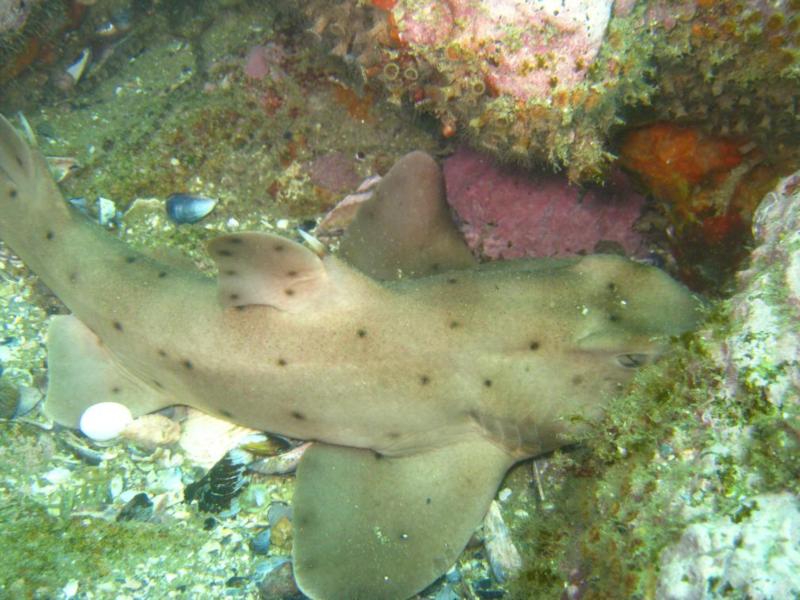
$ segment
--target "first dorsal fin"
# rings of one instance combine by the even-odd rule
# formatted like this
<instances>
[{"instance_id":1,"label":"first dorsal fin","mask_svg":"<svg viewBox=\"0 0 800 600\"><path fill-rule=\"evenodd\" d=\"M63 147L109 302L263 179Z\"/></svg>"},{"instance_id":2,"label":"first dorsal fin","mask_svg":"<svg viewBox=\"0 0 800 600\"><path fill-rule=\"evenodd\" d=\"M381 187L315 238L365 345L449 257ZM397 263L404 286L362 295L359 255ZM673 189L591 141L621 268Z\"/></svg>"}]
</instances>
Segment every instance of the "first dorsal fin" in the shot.
<instances>
[{"instance_id":1,"label":"first dorsal fin","mask_svg":"<svg viewBox=\"0 0 800 600\"><path fill-rule=\"evenodd\" d=\"M219 268L219 300L224 307L236 307L250 305L265 305L292 312L301 310L318 297L327 284L328 276L324 264L317 255L300 244L276 235L259 232L246 232L217 237L208 244L208 250Z\"/></svg>"},{"instance_id":2,"label":"first dorsal fin","mask_svg":"<svg viewBox=\"0 0 800 600\"><path fill-rule=\"evenodd\" d=\"M474 266L475 261L452 221L445 199L443 177L440 169L432 157L417 150L402 157L379 183L371 199L361 205L355 218L341 240L339 255L356 268L376 279L389 280L405 277L420 277L440 272Z\"/></svg>"}]
</instances>

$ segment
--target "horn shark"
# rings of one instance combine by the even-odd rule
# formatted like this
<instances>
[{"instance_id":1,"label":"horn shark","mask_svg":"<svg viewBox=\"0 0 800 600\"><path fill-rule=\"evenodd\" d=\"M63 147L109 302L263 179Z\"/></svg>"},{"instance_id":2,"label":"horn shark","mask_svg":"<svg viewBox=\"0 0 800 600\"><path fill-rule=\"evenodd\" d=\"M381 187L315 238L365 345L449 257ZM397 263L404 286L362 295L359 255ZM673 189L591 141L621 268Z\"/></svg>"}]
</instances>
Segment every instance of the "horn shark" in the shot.
<instances>
[{"instance_id":1,"label":"horn shark","mask_svg":"<svg viewBox=\"0 0 800 600\"><path fill-rule=\"evenodd\" d=\"M48 334L49 378L45 409L57 422L75 428L85 407L101 401L121 402L139 415L173 404L186 404L249 427L315 441L298 466L294 508L294 569L298 586L309 598L321 600L402 600L425 588L453 564L482 518L506 471L516 462L565 445L641 365L651 362L666 349L666 337L692 329L699 317L697 299L660 270L614 256L596 255L564 259L521 260L477 265L458 236L446 210L442 174L432 157L417 151L405 156L390 170L342 240L341 256L319 256L299 243L274 235L254 232L225 235L210 242L207 249L219 268L217 281L196 271L178 269L136 252L67 205L42 159L0 116L0 236L74 313L53 318Z\"/></svg>"}]
</instances>

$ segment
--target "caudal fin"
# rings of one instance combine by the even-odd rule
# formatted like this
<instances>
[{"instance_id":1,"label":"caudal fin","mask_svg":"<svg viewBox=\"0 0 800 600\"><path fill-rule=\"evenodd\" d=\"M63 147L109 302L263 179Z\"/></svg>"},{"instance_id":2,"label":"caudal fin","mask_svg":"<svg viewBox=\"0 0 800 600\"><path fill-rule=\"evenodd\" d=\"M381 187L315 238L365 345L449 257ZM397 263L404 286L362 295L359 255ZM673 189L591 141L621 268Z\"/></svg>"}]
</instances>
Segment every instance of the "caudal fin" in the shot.
<instances>
[{"instance_id":1,"label":"caudal fin","mask_svg":"<svg viewBox=\"0 0 800 600\"><path fill-rule=\"evenodd\" d=\"M25 186L35 175L36 167L30 147L21 138L6 118L0 115L0 183L4 200L12 200L19 195L20 188Z\"/></svg>"}]
</instances>

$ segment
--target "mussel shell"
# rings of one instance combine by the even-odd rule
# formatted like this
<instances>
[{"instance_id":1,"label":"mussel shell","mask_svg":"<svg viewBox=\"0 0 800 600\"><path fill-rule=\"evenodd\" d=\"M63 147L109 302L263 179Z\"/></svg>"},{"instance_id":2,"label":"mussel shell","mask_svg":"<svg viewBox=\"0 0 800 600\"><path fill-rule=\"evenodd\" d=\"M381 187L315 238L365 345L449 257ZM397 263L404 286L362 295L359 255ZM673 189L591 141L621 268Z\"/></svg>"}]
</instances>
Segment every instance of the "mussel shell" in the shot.
<instances>
[{"instance_id":1,"label":"mussel shell","mask_svg":"<svg viewBox=\"0 0 800 600\"><path fill-rule=\"evenodd\" d=\"M189 224L198 222L208 215L213 209L218 201L206 197L180 193L170 195L166 201L166 208L167 214L172 221L178 224Z\"/></svg>"}]
</instances>

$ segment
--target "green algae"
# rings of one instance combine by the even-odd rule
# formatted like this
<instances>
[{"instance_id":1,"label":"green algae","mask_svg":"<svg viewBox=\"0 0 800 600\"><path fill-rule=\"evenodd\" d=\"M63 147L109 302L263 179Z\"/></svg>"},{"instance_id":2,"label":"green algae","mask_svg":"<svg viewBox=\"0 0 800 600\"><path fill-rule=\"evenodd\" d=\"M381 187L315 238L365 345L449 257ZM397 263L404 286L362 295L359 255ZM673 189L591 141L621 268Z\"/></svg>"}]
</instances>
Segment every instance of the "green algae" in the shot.
<instances>
[{"instance_id":1,"label":"green algae","mask_svg":"<svg viewBox=\"0 0 800 600\"><path fill-rule=\"evenodd\" d=\"M727 328L722 307L712 314L718 337L703 333L683 337L670 356L640 373L626 394L610 403L606 417L582 441L578 452L559 453L551 459L558 475L546 489L551 501L548 507L536 511L529 520L513 522L519 534L525 567L510 587L512 599L558 598L566 580L581 588L581 598L651 598L654 594L661 550L677 540L687 524L712 514L740 521L753 509L749 498L759 493L786 490L800 492L800 446L796 427L797 405L779 410L764 400L759 389L746 389L728 400L721 391L726 379L711 354Z\"/></svg>"},{"instance_id":2,"label":"green algae","mask_svg":"<svg viewBox=\"0 0 800 600\"><path fill-rule=\"evenodd\" d=\"M185 528L151 523L117 523L100 519L72 518L62 519L51 516L40 506L32 502L24 502L17 505L7 506L0 512L0 547L4 548L3 567L0 571L0 587L10 598L52 595L71 579L102 586L103 581L112 586L107 591L112 592L116 578L155 557L161 557L165 571L176 570L185 565L182 556L190 556L200 540ZM171 548L168 556L163 553L164 547ZM175 587L179 588L182 582L175 580Z\"/></svg>"}]
</instances>

